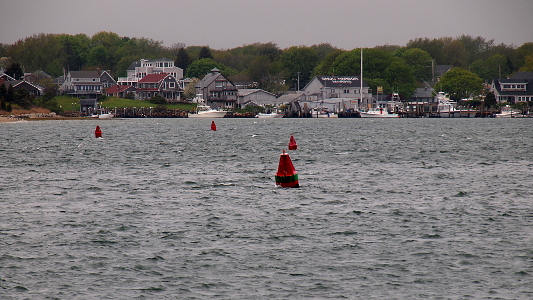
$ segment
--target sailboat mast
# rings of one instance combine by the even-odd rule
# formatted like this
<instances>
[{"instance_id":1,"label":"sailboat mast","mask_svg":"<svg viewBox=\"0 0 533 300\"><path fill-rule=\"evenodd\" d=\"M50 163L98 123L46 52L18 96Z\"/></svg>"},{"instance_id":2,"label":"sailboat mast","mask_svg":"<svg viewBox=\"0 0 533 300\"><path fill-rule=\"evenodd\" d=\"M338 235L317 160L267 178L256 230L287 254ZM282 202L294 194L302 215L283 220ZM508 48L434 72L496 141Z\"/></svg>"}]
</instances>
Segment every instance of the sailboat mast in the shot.
<instances>
[{"instance_id":1,"label":"sailboat mast","mask_svg":"<svg viewBox=\"0 0 533 300\"><path fill-rule=\"evenodd\" d=\"M361 46L361 51L360 58L361 56L360 69L360 99L361 105L363 102L363 81L362 83L363 77L363 49ZM360 109L360 107L357 108Z\"/></svg>"}]
</instances>

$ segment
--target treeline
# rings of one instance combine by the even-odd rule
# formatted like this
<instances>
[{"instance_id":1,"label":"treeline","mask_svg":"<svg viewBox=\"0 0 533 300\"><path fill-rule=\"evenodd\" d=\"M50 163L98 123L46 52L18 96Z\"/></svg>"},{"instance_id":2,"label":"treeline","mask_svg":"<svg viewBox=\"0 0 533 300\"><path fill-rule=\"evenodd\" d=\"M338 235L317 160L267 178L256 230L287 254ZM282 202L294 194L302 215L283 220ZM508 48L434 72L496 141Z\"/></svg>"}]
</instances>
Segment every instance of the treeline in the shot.
<instances>
[{"instance_id":1,"label":"treeline","mask_svg":"<svg viewBox=\"0 0 533 300\"><path fill-rule=\"evenodd\" d=\"M20 40L12 45L0 44L0 67L7 69L12 63L18 63L26 73L41 70L55 77L62 75L65 70L89 70L102 69L109 70L114 77L122 77L126 75L126 70L131 63L142 58L153 59L166 57L175 60L176 65L184 69L186 77L200 78L215 66L234 82L255 82L259 88L274 92L302 88L314 75L360 75L360 49L344 50L328 44L322 44L310 46L297 46L281 49L275 43L258 43L225 50L211 49L207 46L186 46L180 43L168 48L161 42L146 38L135 38L123 37L111 32L100 32L90 37L84 34L71 35L63 34L39 34ZM450 65L461 68L478 76L482 81L489 82L495 78L507 76L517 71L533 71L533 43L526 43L518 47L513 45L495 44L494 40L465 35L454 38L448 37L434 39L420 38L411 40L404 46L387 45L364 49L364 76L374 91L376 86L382 86L385 93L398 92L407 98L421 82L433 80L432 65Z\"/></svg>"}]
</instances>

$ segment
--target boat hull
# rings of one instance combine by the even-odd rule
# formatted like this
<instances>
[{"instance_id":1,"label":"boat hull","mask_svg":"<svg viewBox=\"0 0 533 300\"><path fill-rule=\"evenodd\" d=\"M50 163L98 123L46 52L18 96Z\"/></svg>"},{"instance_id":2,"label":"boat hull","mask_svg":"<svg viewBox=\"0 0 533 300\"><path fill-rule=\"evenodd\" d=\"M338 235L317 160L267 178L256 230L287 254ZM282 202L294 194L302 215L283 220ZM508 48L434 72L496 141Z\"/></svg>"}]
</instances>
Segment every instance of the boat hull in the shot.
<instances>
[{"instance_id":1,"label":"boat hull","mask_svg":"<svg viewBox=\"0 0 533 300\"><path fill-rule=\"evenodd\" d=\"M334 113L326 113L318 114L314 113L316 114L312 114L312 118L338 118L338 115Z\"/></svg>"},{"instance_id":2,"label":"boat hull","mask_svg":"<svg viewBox=\"0 0 533 300\"><path fill-rule=\"evenodd\" d=\"M113 114L101 114L97 116L99 117L97 118L104 119L108 119L113 118L116 116Z\"/></svg>"},{"instance_id":3,"label":"boat hull","mask_svg":"<svg viewBox=\"0 0 533 300\"><path fill-rule=\"evenodd\" d=\"M225 111L207 111L205 112L201 112L194 114L190 114L189 113L188 118L222 118L228 113Z\"/></svg>"},{"instance_id":4,"label":"boat hull","mask_svg":"<svg viewBox=\"0 0 533 300\"><path fill-rule=\"evenodd\" d=\"M397 114L385 112L383 113L375 112L360 112L361 119L362 118L397 118L400 116Z\"/></svg>"},{"instance_id":5,"label":"boat hull","mask_svg":"<svg viewBox=\"0 0 533 300\"><path fill-rule=\"evenodd\" d=\"M284 114L274 113L267 113L269 114L263 113L259 113L259 114L255 116L258 118L283 118Z\"/></svg>"}]
</instances>

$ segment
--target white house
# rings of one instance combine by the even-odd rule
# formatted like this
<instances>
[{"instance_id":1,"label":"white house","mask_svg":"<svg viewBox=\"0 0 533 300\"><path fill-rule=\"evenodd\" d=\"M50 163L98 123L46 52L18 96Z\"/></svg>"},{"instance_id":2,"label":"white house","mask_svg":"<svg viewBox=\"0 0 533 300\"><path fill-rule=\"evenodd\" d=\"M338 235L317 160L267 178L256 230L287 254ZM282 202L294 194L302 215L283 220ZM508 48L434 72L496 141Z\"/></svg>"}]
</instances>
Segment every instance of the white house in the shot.
<instances>
[{"instance_id":1,"label":"white house","mask_svg":"<svg viewBox=\"0 0 533 300\"><path fill-rule=\"evenodd\" d=\"M136 87L139 80L150 74L168 74L179 80L183 78L183 69L175 66L173 60L166 58L152 60L142 59L131 64L126 71L127 73L127 77L119 77L117 83L120 85L128 85Z\"/></svg>"},{"instance_id":2,"label":"white house","mask_svg":"<svg viewBox=\"0 0 533 300\"><path fill-rule=\"evenodd\" d=\"M357 109L360 107L366 107L368 103L372 103L372 95L370 92L369 87L365 80L361 81L359 76L316 76L304 87L303 91L306 96L306 102L327 102L327 103L340 105L341 109L346 108L346 109L351 108Z\"/></svg>"}]
</instances>

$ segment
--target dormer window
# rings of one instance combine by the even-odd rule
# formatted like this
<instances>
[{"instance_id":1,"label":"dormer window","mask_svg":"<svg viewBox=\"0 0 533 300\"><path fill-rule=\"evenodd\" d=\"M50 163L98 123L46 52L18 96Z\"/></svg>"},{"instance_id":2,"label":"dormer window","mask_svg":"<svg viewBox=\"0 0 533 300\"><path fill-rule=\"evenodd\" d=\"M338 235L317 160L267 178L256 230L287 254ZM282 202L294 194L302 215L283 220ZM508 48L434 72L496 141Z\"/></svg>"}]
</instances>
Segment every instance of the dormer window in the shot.
<instances>
[{"instance_id":1,"label":"dormer window","mask_svg":"<svg viewBox=\"0 0 533 300\"><path fill-rule=\"evenodd\" d=\"M515 84L505 83L507 84L502 84L502 91L526 91L526 84Z\"/></svg>"}]
</instances>

